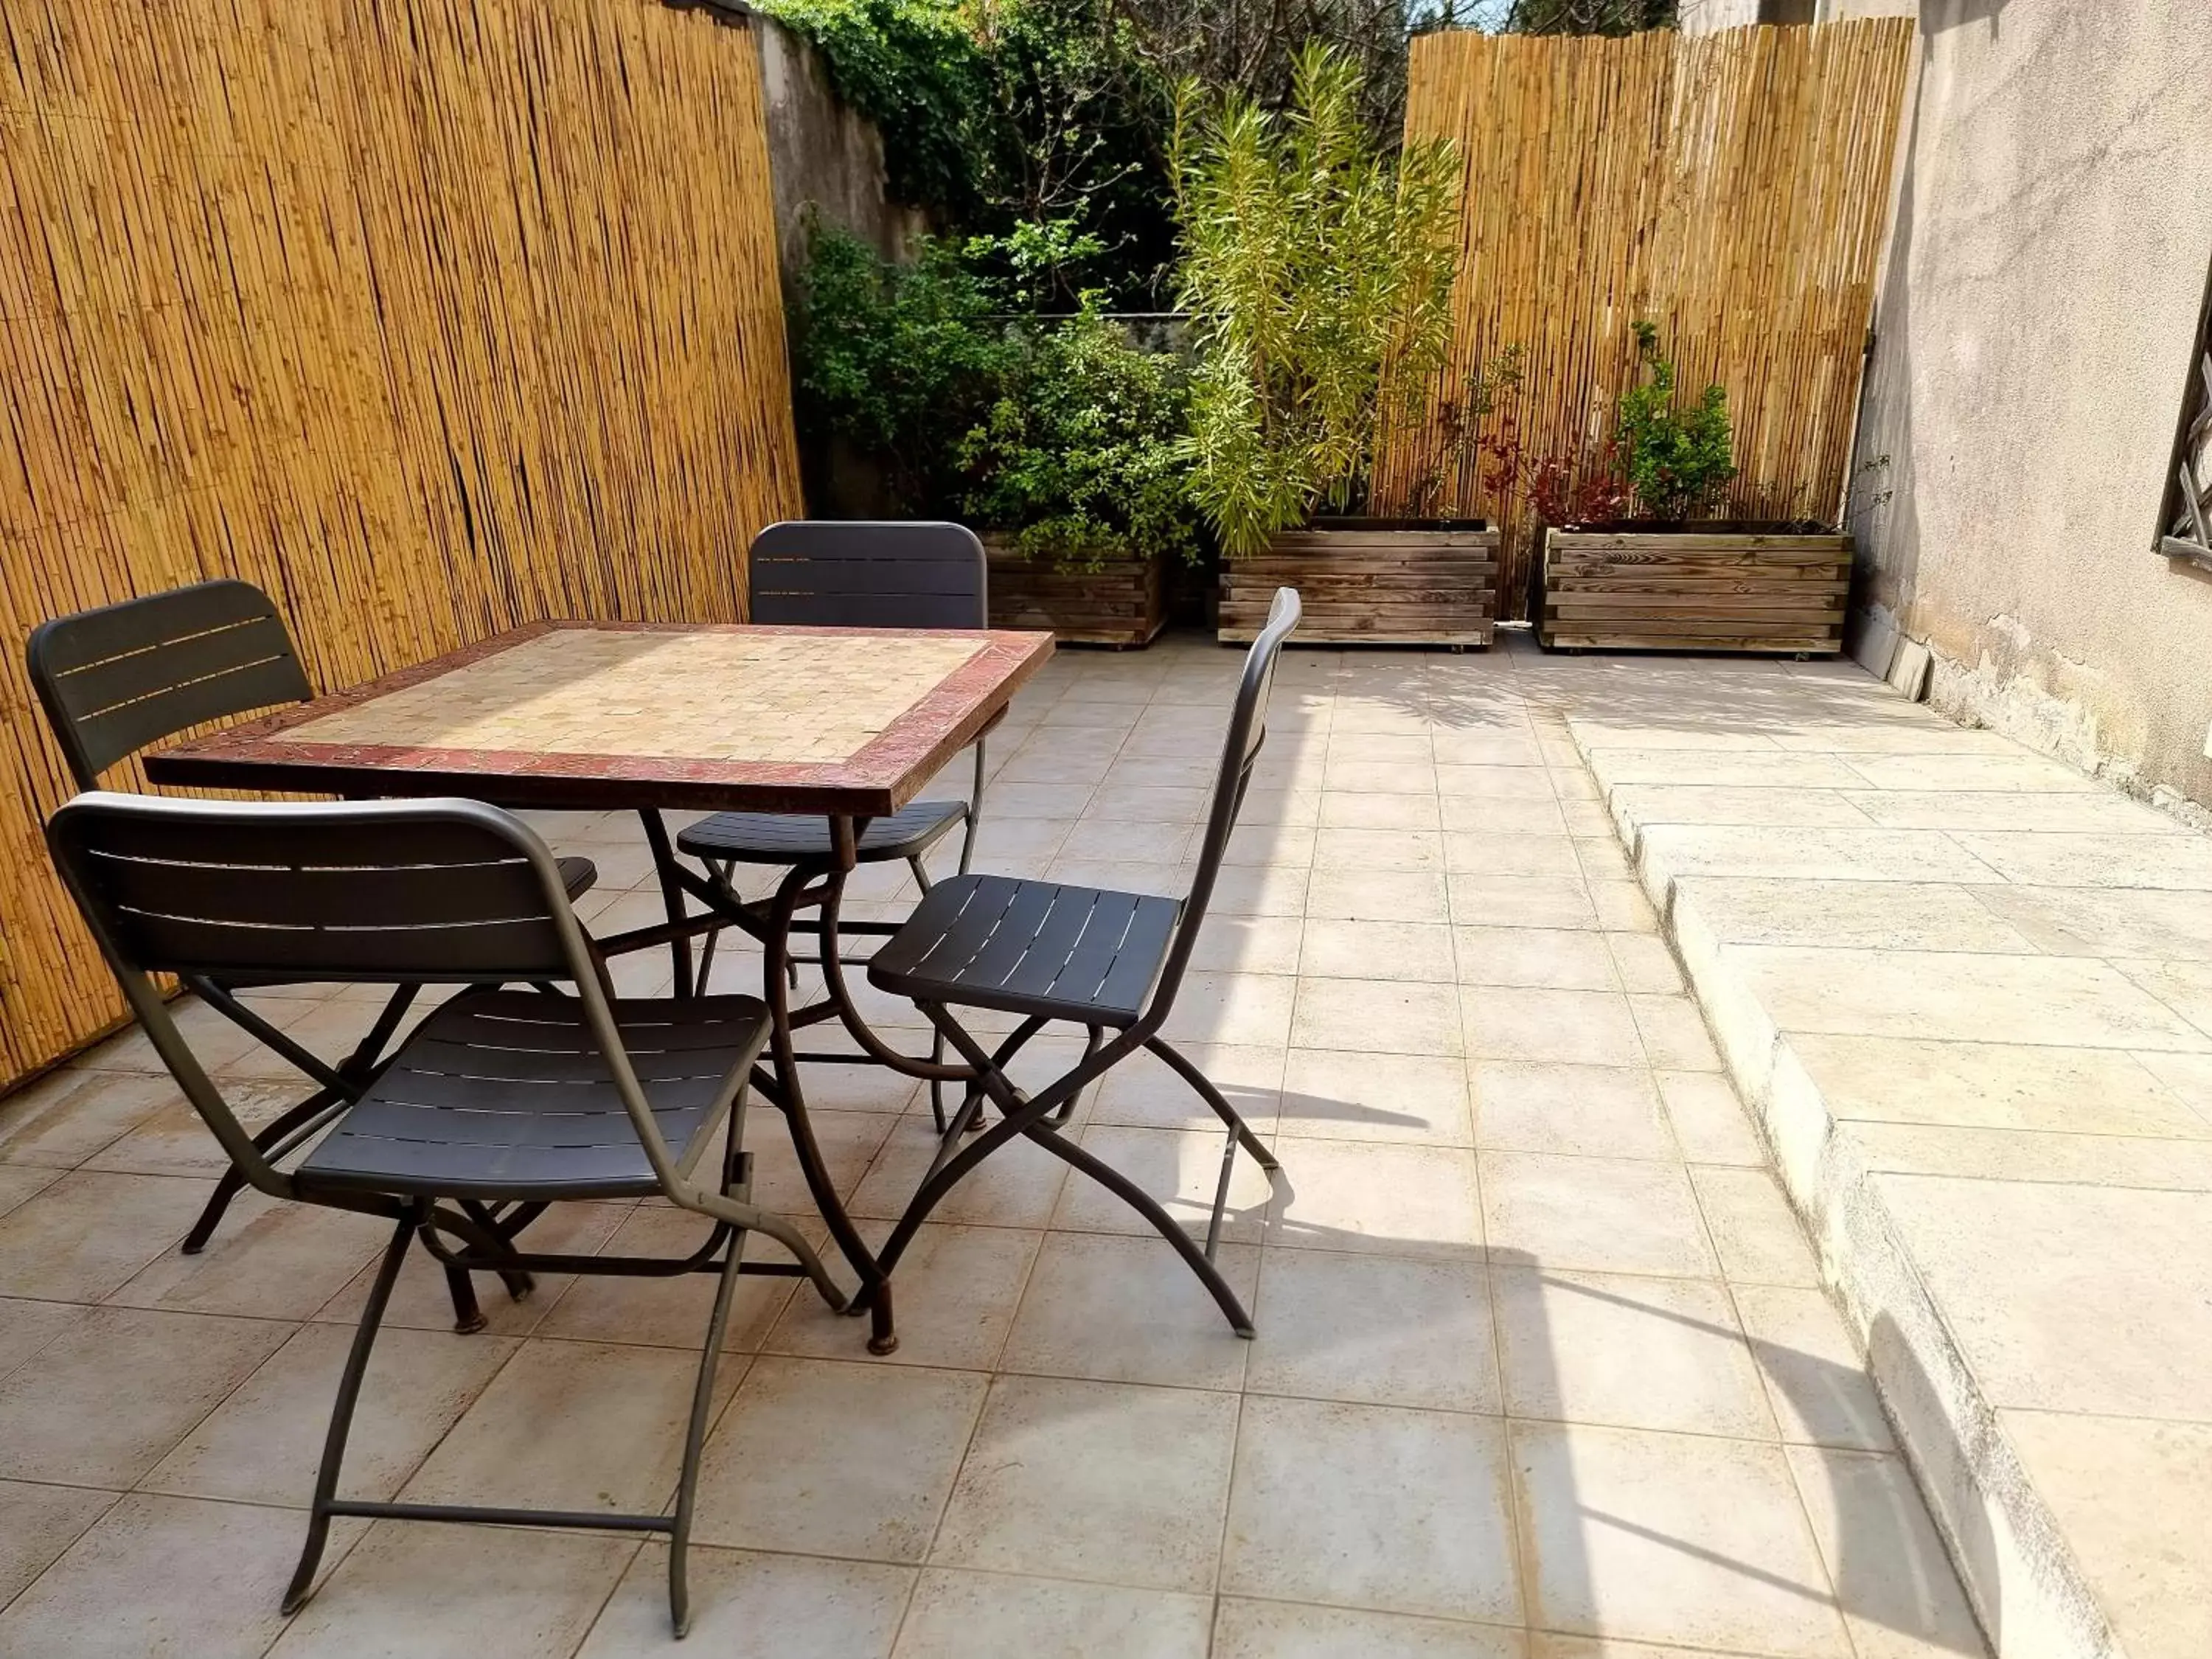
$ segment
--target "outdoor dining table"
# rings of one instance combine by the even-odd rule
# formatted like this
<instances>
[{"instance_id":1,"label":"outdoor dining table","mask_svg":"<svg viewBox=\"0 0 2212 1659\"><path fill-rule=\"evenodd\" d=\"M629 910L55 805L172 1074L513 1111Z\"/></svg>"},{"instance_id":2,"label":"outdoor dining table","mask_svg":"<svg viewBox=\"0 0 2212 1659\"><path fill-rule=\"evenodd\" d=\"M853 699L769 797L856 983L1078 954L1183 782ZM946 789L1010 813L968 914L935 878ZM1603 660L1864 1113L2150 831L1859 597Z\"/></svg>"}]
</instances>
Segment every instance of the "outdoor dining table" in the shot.
<instances>
[{"instance_id":1,"label":"outdoor dining table","mask_svg":"<svg viewBox=\"0 0 2212 1659\"><path fill-rule=\"evenodd\" d=\"M852 1056L799 1054L795 1034L810 1025L840 1021L869 1060L917 1077L966 1082L971 1068L900 1054L869 1027L849 996L837 961L842 893L866 822L904 807L944 764L998 720L1054 649L1049 633L558 622L526 625L346 691L179 744L147 757L147 775L157 783L365 798L459 795L516 809L638 812L653 858L667 921L599 939L607 955L667 945L678 996L692 993L691 939L732 926L762 943L763 1000L773 1017L773 1038L753 1086L785 1115L807 1187L840 1249L860 1276L879 1352L894 1343L889 1285L835 1191L808 1121L799 1062ZM819 816L829 821L830 856L793 867L769 897L750 901L676 857L662 814L670 811L739 811ZM794 931L820 939L825 994L794 1006L787 974Z\"/></svg>"}]
</instances>

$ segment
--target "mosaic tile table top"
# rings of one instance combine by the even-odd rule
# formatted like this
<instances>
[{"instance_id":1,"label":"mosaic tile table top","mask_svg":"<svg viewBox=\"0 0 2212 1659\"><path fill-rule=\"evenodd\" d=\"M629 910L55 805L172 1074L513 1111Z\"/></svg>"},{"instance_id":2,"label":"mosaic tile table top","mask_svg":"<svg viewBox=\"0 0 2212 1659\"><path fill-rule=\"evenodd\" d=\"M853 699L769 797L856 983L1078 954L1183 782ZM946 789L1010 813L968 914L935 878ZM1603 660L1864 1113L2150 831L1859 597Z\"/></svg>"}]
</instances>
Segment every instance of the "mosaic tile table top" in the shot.
<instances>
[{"instance_id":1,"label":"mosaic tile table top","mask_svg":"<svg viewBox=\"0 0 2212 1659\"><path fill-rule=\"evenodd\" d=\"M149 763L158 782L360 795L462 793L515 805L733 809L883 815L904 805L938 768L993 720L1052 649L1050 635L1018 633L556 623L531 625L331 697L175 746Z\"/></svg>"}]
</instances>

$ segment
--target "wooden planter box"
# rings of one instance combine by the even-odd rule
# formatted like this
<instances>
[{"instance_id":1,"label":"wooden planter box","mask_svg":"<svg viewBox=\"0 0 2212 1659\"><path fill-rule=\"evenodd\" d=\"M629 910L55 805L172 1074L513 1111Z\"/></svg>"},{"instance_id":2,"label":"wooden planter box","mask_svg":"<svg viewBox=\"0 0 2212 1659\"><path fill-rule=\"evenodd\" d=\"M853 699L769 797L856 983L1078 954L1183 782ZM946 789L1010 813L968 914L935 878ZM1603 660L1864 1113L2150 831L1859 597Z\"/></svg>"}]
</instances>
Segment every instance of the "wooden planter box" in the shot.
<instances>
[{"instance_id":1,"label":"wooden planter box","mask_svg":"<svg viewBox=\"0 0 2212 1659\"><path fill-rule=\"evenodd\" d=\"M1839 653L1851 563L1851 539L1848 535L1768 532L1717 526L1680 530L1544 531L1538 628L1540 642L1553 647L1813 654Z\"/></svg>"},{"instance_id":2,"label":"wooden planter box","mask_svg":"<svg viewBox=\"0 0 2212 1659\"><path fill-rule=\"evenodd\" d=\"M1146 646L1164 627L1166 613L1164 569L1160 558L1109 560L1094 572L1063 572L1048 559L1030 560L1008 548L1000 538L984 537L988 568L989 617L993 628L1052 631L1060 641L1131 648Z\"/></svg>"},{"instance_id":3,"label":"wooden planter box","mask_svg":"<svg viewBox=\"0 0 2212 1659\"><path fill-rule=\"evenodd\" d=\"M1223 642L1249 642L1262 629L1274 591L1285 585L1300 592L1304 617L1289 643L1433 645L1487 647L1494 633L1498 572L1498 532L1479 526L1413 527L1353 520L1343 526L1279 533L1266 554L1224 563L1218 635Z\"/></svg>"}]
</instances>

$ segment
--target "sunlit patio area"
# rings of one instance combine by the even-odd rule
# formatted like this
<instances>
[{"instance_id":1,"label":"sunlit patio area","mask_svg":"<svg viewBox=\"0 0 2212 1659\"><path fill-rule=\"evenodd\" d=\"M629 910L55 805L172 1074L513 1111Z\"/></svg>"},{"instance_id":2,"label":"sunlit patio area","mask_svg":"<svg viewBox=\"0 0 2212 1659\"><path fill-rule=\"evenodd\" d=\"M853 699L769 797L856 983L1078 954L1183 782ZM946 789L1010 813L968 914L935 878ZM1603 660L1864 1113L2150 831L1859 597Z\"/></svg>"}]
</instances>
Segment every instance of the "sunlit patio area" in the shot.
<instances>
[{"instance_id":1,"label":"sunlit patio area","mask_svg":"<svg viewBox=\"0 0 2212 1659\"><path fill-rule=\"evenodd\" d=\"M1492 653L1290 652L1280 664L1268 732L1169 1035L1222 1086L1283 1166L1278 1189L1240 1162L1217 1259L1257 1324L1240 1340L1182 1262L1133 1214L1030 1144L1012 1144L952 1192L898 1269L900 1347L872 1358L866 1330L785 1279L742 1282L713 1409L692 1549L693 1652L769 1656L1085 1655L1089 1659L1432 1655L1463 1659L1927 1659L1984 1650L1850 1333L1578 746L1572 720L1650 716L1682 665L1542 656L1510 633ZM224 1160L142 1038L120 1036L0 1108L0 1652L592 1656L672 1651L660 1544L579 1532L338 1521L317 1596L292 1620L280 1618L333 1389L383 1231L374 1220L245 1195L201 1256L176 1251ZM459 1335L435 1264L411 1255L369 1373L343 1490L364 1498L648 1511L669 1503L711 1284L540 1277L525 1302L478 1274L488 1329ZM1242 653L1174 636L1141 654L1060 652L993 734L977 868L1145 893L1185 888ZM1166 1067L1142 1054L1083 1096L1066 1132L1202 1228L1222 1161L1219 1126ZM825 1062L808 1070L812 1118L838 1185L872 1246L904 1208L935 1146L926 1085ZM1848 665L1698 664L1698 709L1669 705L1678 735L1729 707L1764 710L1759 746L1846 699L1941 726ZM557 851L592 857L601 882L579 908L596 933L654 924L664 902L634 817L541 818ZM538 1248L684 1250L705 1224L653 1200L556 1207ZM287 988L252 1005L318 1054L343 1054L376 1012L375 994ZM298 1092L286 1065L204 1012L185 1012L234 1100L272 1112ZM755 1200L820 1229L778 1123L752 1128ZM862 869L848 914L903 915L915 896L895 865ZM928 1042L912 1006L861 991L871 1019L915 1053ZM673 969L659 950L617 959L618 990L665 993ZM760 993L760 955L724 942L709 988ZM1065 1067L1080 1036L1024 1054L1041 1077Z\"/></svg>"}]
</instances>

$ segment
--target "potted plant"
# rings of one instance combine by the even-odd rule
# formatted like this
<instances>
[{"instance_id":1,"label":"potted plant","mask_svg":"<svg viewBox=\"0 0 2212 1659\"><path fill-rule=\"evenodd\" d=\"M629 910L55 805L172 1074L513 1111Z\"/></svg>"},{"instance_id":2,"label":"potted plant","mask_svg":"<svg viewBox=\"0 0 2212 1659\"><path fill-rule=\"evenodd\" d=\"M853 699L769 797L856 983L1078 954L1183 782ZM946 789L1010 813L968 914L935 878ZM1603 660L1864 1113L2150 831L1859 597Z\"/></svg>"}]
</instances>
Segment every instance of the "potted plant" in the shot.
<instances>
[{"instance_id":1,"label":"potted plant","mask_svg":"<svg viewBox=\"0 0 2212 1659\"><path fill-rule=\"evenodd\" d=\"M1496 534L1478 522L1373 517L1370 493L1375 459L1385 434L1424 416L1445 359L1457 248L1459 163L1446 143L1411 142L1392 158L1361 113L1361 76L1351 61L1316 42L1297 56L1289 110L1276 116L1238 94L1212 94L1188 82L1179 91L1170 166L1182 240L1180 289L1198 360L1191 404L1191 492L1224 552L1220 627L1224 641L1252 639L1277 585L1296 586L1305 602L1300 641L1488 644L1496 617Z\"/></svg>"},{"instance_id":2,"label":"potted plant","mask_svg":"<svg viewBox=\"0 0 2212 1659\"><path fill-rule=\"evenodd\" d=\"M1763 522L1713 517L1736 470L1723 388L1710 384L1692 400L1678 402L1676 367L1663 355L1655 324L1636 322L1637 380L1620 398L1612 436L1591 456L1527 460L1510 419L1486 445L1490 489L1528 500L1541 526L1536 631L1542 644L1555 648L1662 649L1807 655L1839 653L1851 561L1850 537L1802 520Z\"/></svg>"},{"instance_id":3,"label":"potted plant","mask_svg":"<svg viewBox=\"0 0 2212 1659\"><path fill-rule=\"evenodd\" d=\"M1134 347L1091 295L1073 318L1029 321L1015 326L1017 353L995 404L962 441L957 459L968 481L962 497L963 517L981 531L990 563L991 612L994 626L1049 629L1064 641L1127 647L1145 646L1159 632L1166 616L1165 564L1171 558L1196 562L1202 537L1189 490L1185 435L1189 396L1188 368L1178 357Z\"/></svg>"}]
</instances>

